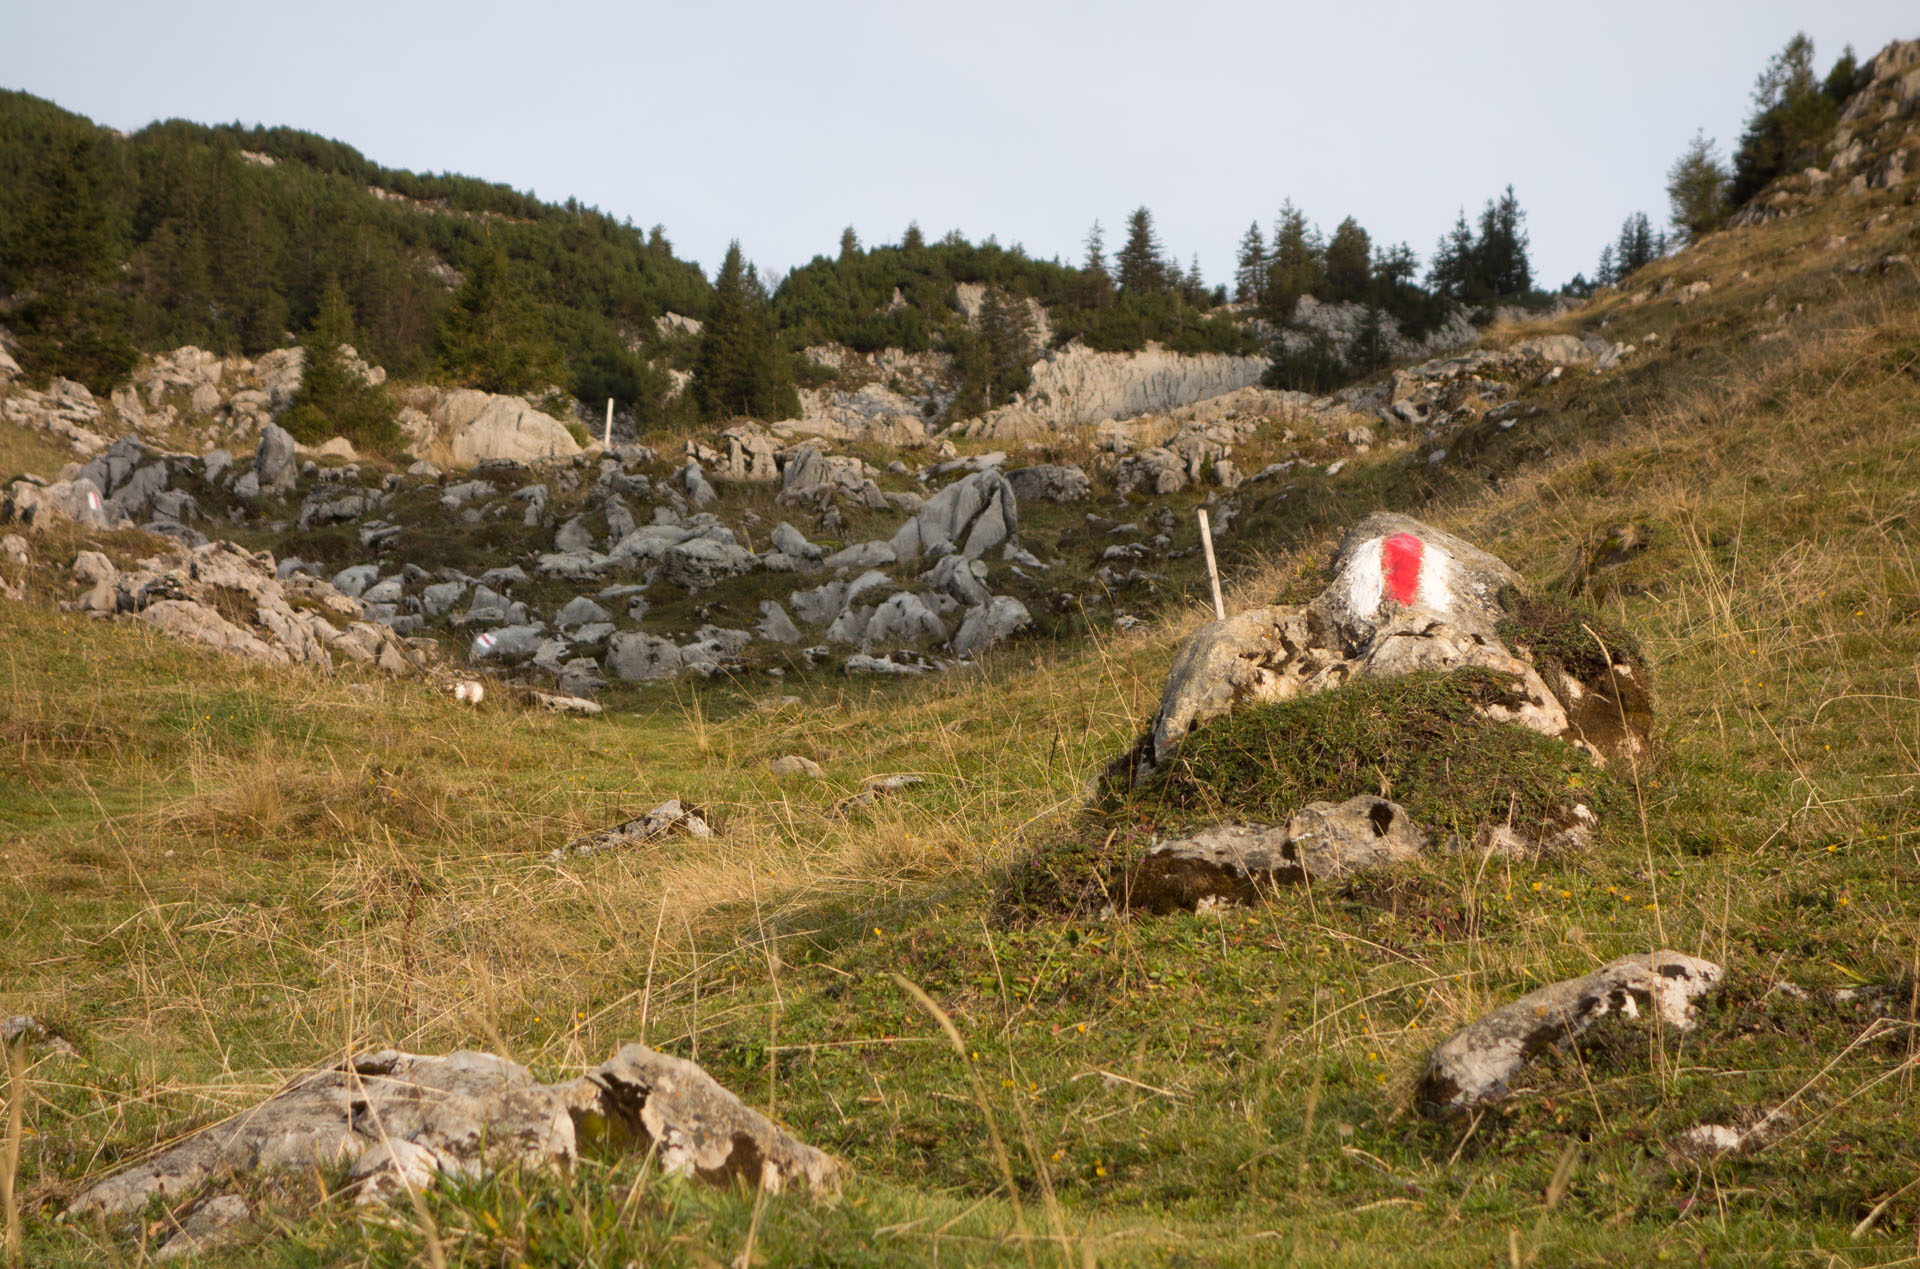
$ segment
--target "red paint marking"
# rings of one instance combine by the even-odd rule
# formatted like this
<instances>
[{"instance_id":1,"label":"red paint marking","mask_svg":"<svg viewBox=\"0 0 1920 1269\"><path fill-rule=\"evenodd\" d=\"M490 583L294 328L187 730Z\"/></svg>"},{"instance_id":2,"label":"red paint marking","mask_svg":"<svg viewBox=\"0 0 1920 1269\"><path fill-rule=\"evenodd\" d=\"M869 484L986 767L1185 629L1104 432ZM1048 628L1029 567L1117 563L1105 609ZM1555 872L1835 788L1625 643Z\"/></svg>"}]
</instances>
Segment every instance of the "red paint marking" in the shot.
<instances>
[{"instance_id":1,"label":"red paint marking","mask_svg":"<svg viewBox=\"0 0 1920 1269\"><path fill-rule=\"evenodd\" d=\"M1415 536L1403 533L1387 538L1382 545L1382 568L1393 596L1403 607L1412 605L1418 589L1424 549L1424 543Z\"/></svg>"}]
</instances>

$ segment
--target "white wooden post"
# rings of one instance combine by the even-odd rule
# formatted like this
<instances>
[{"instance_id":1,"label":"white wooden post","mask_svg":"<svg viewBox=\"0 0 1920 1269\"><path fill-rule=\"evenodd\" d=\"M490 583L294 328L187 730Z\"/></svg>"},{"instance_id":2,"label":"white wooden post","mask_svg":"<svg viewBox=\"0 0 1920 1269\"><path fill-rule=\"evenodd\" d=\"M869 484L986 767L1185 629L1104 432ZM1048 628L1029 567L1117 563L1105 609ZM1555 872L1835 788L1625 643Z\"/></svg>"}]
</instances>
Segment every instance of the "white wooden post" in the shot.
<instances>
[{"instance_id":1,"label":"white wooden post","mask_svg":"<svg viewBox=\"0 0 1920 1269\"><path fill-rule=\"evenodd\" d=\"M1203 508L1198 511L1199 529L1211 586L1212 598L1217 620L1224 620L1226 615L1222 595L1210 528L1208 512Z\"/></svg>"},{"instance_id":2,"label":"white wooden post","mask_svg":"<svg viewBox=\"0 0 1920 1269\"><path fill-rule=\"evenodd\" d=\"M611 449L611 429L613 420L614 400L610 397L607 402L606 420L603 441L603 449Z\"/></svg>"}]
</instances>

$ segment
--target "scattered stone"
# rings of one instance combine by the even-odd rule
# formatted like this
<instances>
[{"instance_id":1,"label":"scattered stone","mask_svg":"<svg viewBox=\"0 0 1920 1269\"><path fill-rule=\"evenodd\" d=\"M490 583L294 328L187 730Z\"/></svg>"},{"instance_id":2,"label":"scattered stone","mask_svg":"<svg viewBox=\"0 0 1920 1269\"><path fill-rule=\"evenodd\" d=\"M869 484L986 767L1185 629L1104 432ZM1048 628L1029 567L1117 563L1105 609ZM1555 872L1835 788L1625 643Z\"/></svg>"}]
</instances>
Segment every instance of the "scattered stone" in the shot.
<instances>
[{"instance_id":1,"label":"scattered stone","mask_svg":"<svg viewBox=\"0 0 1920 1269\"><path fill-rule=\"evenodd\" d=\"M1613 1013L1632 1019L1649 1010L1659 1024L1686 1031L1694 1025L1693 1002L1718 984L1723 970L1716 964L1672 951L1626 955L1583 977L1550 984L1496 1010L1447 1039L1434 1051L1419 1087L1420 1098L1435 1110L1454 1111L1481 1106L1506 1097L1510 1081L1530 1059L1542 1052L1570 1047L1596 1022Z\"/></svg>"},{"instance_id":2,"label":"scattered stone","mask_svg":"<svg viewBox=\"0 0 1920 1269\"><path fill-rule=\"evenodd\" d=\"M826 771L817 763L800 755L787 755L773 760L769 765L769 771L774 776L781 779L801 777L812 779L824 778Z\"/></svg>"},{"instance_id":3,"label":"scattered stone","mask_svg":"<svg viewBox=\"0 0 1920 1269\"><path fill-rule=\"evenodd\" d=\"M639 844L678 831L700 839L713 837L713 832L697 808L684 806L678 798L669 799L645 814L609 829L574 839L549 854L548 859L557 863L569 857L584 857L607 850Z\"/></svg>"},{"instance_id":4,"label":"scattered stone","mask_svg":"<svg viewBox=\"0 0 1920 1269\"><path fill-rule=\"evenodd\" d=\"M892 676L915 677L925 675L928 671L926 667L907 662L896 662L889 656L876 657L864 654L855 654L847 658L843 667L848 674L878 674Z\"/></svg>"},{"instance_id":5,"label":"scattered stone","mask_svg":"<svg viewBox=\"0 0 1920 1269\"><path fill-rule=\"evenodd\" d=\"M1791 1126L1791 1117L1783 1111L1749 1112L1744 1127L1719 1124L1701 1124L1682 1131L1672 1142L1674 1149L1683 1156L1701 1162L1731 1155L1749 1155L1761 1149Z\"/></svg>"},{"instance_id":6,"label":"scattered stone","mask_svg":"<svg viewBox=\"0 0 1920 1269\"><path fill-rule=\"evenodd\" d=\"M925 777L908 774L896 774L884 776L872 776L863 781L861 790L838 803L829 814L829 818L840 818L852 809L870 804L891 793L925 783Z\"/></svg>"},{"instance_id":7,"label":"scattered stone","mask_svg":"<svg viewBox=\"0 0 1920 1269\"><path fill-rule=\"evenodd\" d=\"M258 494L273 495L286 493L294 488L297 477L297 447L293 436L275 424L268 424L263 430L252 462L251 473L256 479Z\"/></svg>"},{"instance_id":8,"label":"scattered stone","mask_svg":"<svg viewBox=\"0 0 1920 1269\"><path fill-rule=\"evenodd\" d=\"M1084 500L1091 493L1091 482L1083 469L1075 465L1040 464L1007 472L1006 479L1017 500L1024 501L1043 499L1062 504Z\"/></svg>"},{"instance_id":9,"label":"scattered stone","mask_svg":"<svg viewBox=\"0 0 1920 1269\"><path fill-rule=\"evenodd\" d=\"M668 640L657 636L638 632L619 632L610 636L605 662L606 670L620 679L631 682L656 681L677 678L684 670L680 649Z\"/></svg>"},{"instance_id":10,"label":"scattered stone","mask_svg":"<svg viewBox=\"0 0 1920 1269\"><path fill-rule=\"evenodd\" d=\"M801 638L800 631L782 606L776 600L762 600L759 606L761 620L756 626L756 631L761 637L770 641L790 645L797 644Z\"/></svg>"},{"instance_id":11,"label":"scattered stone","mask_svg":"<svg viewBox=\"0 0 1920 1269\"><path fill-rule=\"evenodd\" d=\"M585 716L601 716L604 712L604 707L594 701L572 694L547 692L538 690L530 690L528 694L533 703L540 707L552 712Z\"/></svg>"}]
</instances>

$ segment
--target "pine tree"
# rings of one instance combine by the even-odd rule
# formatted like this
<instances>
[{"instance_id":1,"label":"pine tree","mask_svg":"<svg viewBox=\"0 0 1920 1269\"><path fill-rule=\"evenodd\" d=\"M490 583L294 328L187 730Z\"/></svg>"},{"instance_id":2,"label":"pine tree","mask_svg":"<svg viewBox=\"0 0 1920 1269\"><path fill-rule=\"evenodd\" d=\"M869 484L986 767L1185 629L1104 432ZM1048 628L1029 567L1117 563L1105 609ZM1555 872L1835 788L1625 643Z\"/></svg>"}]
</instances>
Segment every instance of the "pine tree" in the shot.
<instances>
[{"instance_id":1,"label":"pine tree","mask_svg":"<svg viewBox=\"0 0 1920 1269\"><path fill-rule=\"evenodd\" d=\"M840 241L839 259L844 263L852 261L861 251L860 243L853 226L849 225L843 231Z\"/></svg>"},{"instance_id":2,"label":"pine tree","mask_svg":"<svg viewBox=\"0 0 1920 1269\"><path fill-rule=\"evenodd\" d=\"M1283 325L1292 321L1300 296L1321 288L1324 283L1324 256L1304 214L1288 200L1283 204L1275 225L1261 312L1267 320Z\"/></svg>"},{"instance_id":3,"label":"pine tree","mask_svg":"<svg viewBox=\"0 0 1920 1269\"><path fill-rule=\"evenodd\" d=\"M1117 258L1118 280L1122 291L1131 294L1150 294L1167 290L1169 282L1167 265L1162 257L1162 249L1155 232L1150 211L1143 205L1129 215L1127 240Z\"/></svg>"},{"instance_id":4,"label":"pine tree","mask_svg":"<svg viewBox=\"0 0 1920 1269\"><path fill-rule=\"evenodd\" d=\"M447 313L440 329L438 366L443 375L462 385L493 393L524 394L564 381L565 372L559 354L544 332L530 296L513 280L503 244L496 238L482 243L469 260L467 277Z\"/></svg>"},{"instance_id":5,"label":"pine tree","mask_svg":"<svg viewBox=\"0 0 1920 1269\"><path fill-rule=\"evenodd\" d=\"M1234 299L1238 302L1258 305L1265 291L1268 260L1265 242L1258 220L1250 224L1248 231L1241 241L1236 260Z\"/></svg>"},{"instance_id":6,"label":"pine tree","mask_svg":"<svg viewBox=\"0 0 1920 1269\"><path fill-rule=\"evenodd\" d=\"M1391 359L1381 309L1376 305L1367 305L1361 327L1350 346L1348 361L1353 370L1362 374L1371 374L1385 367Z\"/></svg>"},{"instance_id":7,"label":"pine tree","mask_svg":"<svg viewBox=\"0 0 1920 1269\"><path fill-rule=\"evenodd\" d=\"M302 340L303 362L301 386L281 424L301 443L315 444L339 435L359 445L389 448L400 439L391 403L382 388L367 383L345 359L355 340L354 324L347 298L337 279L327 279L313 326Z\"/></svg>"},{"instance_id":8,"label":"pine tree","mask_svg":"<svg viewBox=\"0 0 1920 1269\"><path fill-rule=\"evenodd\" d=\"M1104 250L1104 230L1096 218L1085 240L1085 253L1078 286L1078 301L1084 307L1097 310L1109 307L1114 299L1112 278Z\"/></svg>"},{"instance_id":9,"label":"pine tree","mask_svg":"<svg viewBox=\"0 0 1920 1269\"><path fill-rule=\"evenodd\" d=\"M1086 236L1083 272L1105 276L1110 276L1104 250L1104 231L1097 218Z\"/></svg>"},{"instance_id":10,"label":"pine tree","mask_svg":"<svg viewBox=\"0 0 1920 1269\"><path fill-rule=\"evenodd\" d=\"M911 253L921 252L925 246L924 236L917 222L913 221L909 225L902 237L901 246L903 251Z\"/></svg>"},{"instance_id":11,"label":"pine tree","mask_svg":"<svg viewBox=\"0 0 1920 1269\"><path fill-rule=\"evenodd\" d=\"M769 419L789 418L799 413L798 399L786 361L781 355L766 290L736 241L731 243L716 281L712 308L701 334L693 381L695 395L705 417L714 420L745 416Z\"/></svg>"},{"instance_id":12,"label":"pine tree","mask_svg":"<svg viewBox=\"0 0 1920 1269\"><path fill-rule=\"evenodd\" d=\"M1428 286L1434 293L1456 301L1465 302L1474 267L1474 243L1472 231L1462 208L1453 227L1438 240L1428 273Z\"/></svg>"},{"instance_id":13,"label":"pine tree","mask_svg":"<svg viewBox=\"0 0 1920 1269\"><path fill-rule=\"evenodd\" d=\"M1803 33L1798 34L1772 59L1757 79L1753 95L1754 109L1734 156L1730 200L1734 206L1744 205L1781 174L1797 169L1814 157L1838 119L1838 103L1824 90L1814 71L1814 43Z\"/></svg>"},{"instance_id":14,"label":"pine tree","mask_svg":"<svg viewBox=\"0 0 1920 1269\"><path fill-rule=\"evenodd\" d=\"M1357 302L1365 298L1369 291L1371 256L1370 237L1350 215L1340 223L1328 244L1325 255L1326 298L1333 301Z\"/></svg>"},{"instance_id":15,"label":"pine tree","mask_svg":"<svg viewBox=\"0 0 1920 1269\"><path fill-rule=\"evenodd\" d=\"M1726 217L1729 176L1716 151L1715 142L1700 131L1668 171L1666 190L1669 198L1671 222L1689 240L1695 240L1719 227Z\"/></svg>"},{"instance_id":16,"label":"pine tree","mask_svg":"<svg viewBox=\"0 0 1920 1269\"><path fill-rule=\"evenodd\" d=\"M1030 308L1024 297L1010 295L1000 286L987 286L982 303L979 337L983 355L981 360L985 378L984 394L988 408L1003 404L1028 383L1033 351L1033 329Z\"/></svg>"},{"instance_id":17,"label":"pine tree","mask_svg":"<svg viewBox=\"0 0 1920 1269\"><path fill-rule=\"evenodd\" d=\"M1647 216L1642 212L1635 212L1625 219L1614 244L1613 259L1616 281L1622 280L1657 257L1656 244Z\"/></svg>"},{"instance_id":18,"label":"pine tree","mask_svg":"<svg viewBox=\"0 0 1920 1269\"><path fill-rule=\"evenodd\" d=\"M1476 303L1524 296L1532 290L1532 277L1528 253L1529 241L1523 227L1525 213L1519 206L1513 187L1509 185L1498 200L1490 200L1481 216L1479 233L1473 246L1468 298Z\"/></svg>"},{"instance_id":19,"label":"pine tree","mask_svg":"<svg viewBox=\"0 0 1920 1269\"><path fill-rule=\"evenodd\" d=\"M84 383L96 392L104 392L124 379L138 359L127 331L125 307L111 286L118 252L104 195L103 159L97 138L90 132L54 140L43 149L19 219L0 240L0 274L11 278L16 289L27 294L7 318L22 346L24 368L35 377L64 376Z\"/></svg>"},{"instance_id":20,"label":"pine tree","mask_svg":"<svg viewBox=\"0 0 1920 1269\"><path fill-rule=\"evenodd\" d=\"M1613 244L1609 243L1602 248L1597 266L1594 285L1599 286L1615 285L1619 278L1614 256Z\"/></svg>"}]
</instances>

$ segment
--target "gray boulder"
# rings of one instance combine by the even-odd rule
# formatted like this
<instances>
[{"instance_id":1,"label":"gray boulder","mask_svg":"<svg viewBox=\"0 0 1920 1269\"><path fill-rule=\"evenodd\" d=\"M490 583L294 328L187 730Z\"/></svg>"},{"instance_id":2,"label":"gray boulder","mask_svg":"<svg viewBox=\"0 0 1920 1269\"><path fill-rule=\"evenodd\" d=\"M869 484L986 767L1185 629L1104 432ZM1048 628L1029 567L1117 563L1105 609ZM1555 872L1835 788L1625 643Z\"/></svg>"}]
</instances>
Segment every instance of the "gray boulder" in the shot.
<instances>
[{"instance_id":1,"label":"gray boulder","mask_svg":"<svg viewBox=\"0 0 1920 1269\"><path fill-rule=\"evenodd\" d=\"M682 480L690 500L696 507L705 507L717 500L717 492L707 479L698 461L689 460L682 472Z\"/></svg>"},{"instance_id":2,"label":"gray boulder","mask_svg":"<svg viewBox=\"0 0 1920 1269\"><path fill-rule=\"evenodd\" d=\"M703 589L723 579L750 571L755 562L753 555L739 545L703 537L689 540L670 547L662 554L667 581L688 589Z\"/></svg>"},{"instance_id":3,"label":"gray boulder","mask_svg":"<svg viewBox=\"0 0 1920 1269\"><path fill-rule=\"evenodd\" d=\"M592 551L595 546L595 537L586 524L584 516L574 516L561 525L555 536L555 552L567 553Z\"/></svg>"},{"instance_id":4,"label":"gray boulder","mask_svg":"<svg viewBox=\"0 0 1920 1269\"><path fill-rule=\"evenodd\" d=\"M1006 472L1006 480L1019 501L1044 499L1062 504L1085 499L1091 492L1091 482L1083 469L1076 465L1042 464Z\"/></svg>"},{"instance_id":5,"label":"gray boulder","mask_svg":"<svg viewBox=\"0 0 1920 1269\"><path fill-rule=\"evenodd\" d=\"M1279 886L1339 880L1363 870L1413 859L1426 850L1429 840L1401 807L1384 799L1363 795L1339 804L1310 802L1284 826L1228 823L1155 845L1129 878L1128 902L1153 912L1192 911L1257 902Z\"/></svg>"},{"instance_id":6,"label":"gray boulder","mask_svg":"<svg viewBox=\"0 0 1920 1269\"><path fill-rule=\"evenodd\" d=\"M1031 614L1024 604L1011 596L998 596L969 610L953 640L950 649L956 655L967 656L1005 640L1032 623Z\"/></svg>"},{"instance_id":7,"label":"gray boulder","mask_svg":"<svg viewBox=\"0 0 1920 1269\"><path fill-rule=\"evenodd\" d=\"M260 493L270 495L286 493L294 488L298 473L298 459L296 442L290 434L276 424L269 423L263 430L254 457L251 470L257 481Z\"/></svg>"},{"instance_id":8,"label":"gray boulder","mask_svg":"<svg viewBox=\"0 0 1920 1269\"><path fill-rule=\"evenodd\" d=\"M680 649L664 638L637 632L617 632L609 638L605 664L607 672L625 681L636 682L665 680L678 677L683 669Z\"/></svg>"},{"instance_id":9,"label":"gray boulder","mask_svg":"<svg viewBox=\"0 0 1920 1269\"><path fill-rule=\"evenodd\" d=\"M877 646L910 644L926 640L941 640L946 638L947 632L945 625L918 596L908 592L902 592L894 595L876 608L863 634L862 643L868 650Z\"/></svg>"},{"instance_id":10,"label":"gray boulder","mask_svg":"<svg viewBox=\"0 0 1920 1269\"><path fill-rule=\"evenodd\" d=\"M956 549L974 559L1018 533L1017 499L1006 477L991 468L969 475L932 495L891 541L897 560L910 563L923 553L938 555Z\"/></svg>"},{"instance_id":11,"label":"gray boulder","mask_svg":"<svg viewBox=\"0 0 1920 1269\"><path fill-rule=\"evenodd\" d=\"M755 629L761 637L770 641L790 645L797 644L801 637L799 630L781 605L776 600L762 600L759 606L761 618Z\"/></svg>"},{"instance_id":12,"label":"gray boulder","mask_svg":"<svg viewBox=\"0 0 1920 1269\"><path fill-rule=\"evenodd\" d=\"M1175 659L1152 728L1146 767L1165 761L1186 734L1248 702L1288 700L1339 686L1359 677L1390 678L1418 671L1449 671L1472 665L1513 676L1518 683L1506 701L1484 707L1487 716L1555 736L1568 732L1568 712L1531 663L1519 656L1500 639L1500 588L1519 582L1511 568L1467 543L1399 515L1373 515L1350 533L1335 556L1335 581L1307 606L1256 608L1204 626L1189 639Z\"/></svg>"},{"instance_id":13,"label":"gray boulder","mask_svg":"<svg viewBox=\"0 0 1920 1269\"><path fill-rule=\"evenodd\" d=\"M547 641L545 625L539 623L506 626L479 634L472 643L471 655L474 660L489 659L506 660L532 656L538 652Z\"/></svg>"},{"instance_id":14,"label":"gray boulder","mask_svg":"<svg viewBox=\"0 0 1920 1269\"><path fill-rule=\"evenodd\" d=\"M851 545L825 558L823 562L826 568L834 570L862 570L888 566L896 562L895 546L883 541L869 541Z\"/></svg>"},{"instance_id":15,"label":"gray boulder","mask_svg":"<svg viewBox=\"0 0 1920 1269\"><path fill-rule=\"evenodd\" d=\"M789 593L788 603L801 620L811 625L821 625L833 621L846 606L847 582L831 582L809 590Z\"/></svg>"},{"instance_id":16,"label":"gray boulder","mask_svg":"<svg viewBox=\"0 0 1920 1269\"><path fill-rule=\"evenodd\" d=\"M1694 1025L1694 1001L1714 988L1723 976L1719 965L1671 950L1623 956L1582 977L1554 983L1523 996L1454 1034L1435 1049L1419 1084L1419 1096L1429 1107L1446 1113L1485 1105L1507 1096L1510 1081L1536 1054L1573 1047L1597 1021L1614 1014L1630 1020L1649 1013L1657 1025L1684 1032Z\"/></svg>"},{"instance_id":17,"label":"gray boulder","mask_svg":"<svg viewBox=\"0 0 1920 1269\"><path fill-rule=\"evenodd\" d=\"M563 631L593 623L606 622L611 616L603 607L585 596L577 596L561 608L554 618L555 627Z\"/></svg>"},{"instance_id":18,"label":"gray boulder","mask_svg":"<svg viewBox=\"0 0 1920 1269\"><path fill-rule=\"evenodd\" d=\"M959 553L953 553L941 557L932 568L921 574L921 578L934 593L949 596L960 604L970 607L986 604L991 597L986 581L989 570L984 561L969 558Z\"/></svg>"},{"instance_id":19,"label":"gray boulder","mask_svg":"<svg viewBox=\"0 0 1920 1269\"><path fill-rule=\"evenodd\" d=\"M456 580L428 586L419 594L424 615L431 617L443 616L465 595L468 583Z\"/></svg>"},{"instance_id":20,"label":"gray boulder","mask_svg":"<svg viewBox=\"0 0 1920 1269\"><path fill-rule=\"evenodd\" d=\"M820 560L824 553L823 548L811 542L788 522L782 520L771 533L772 545L782 553L799 560Z\"/></svg>"}]
</instances>

